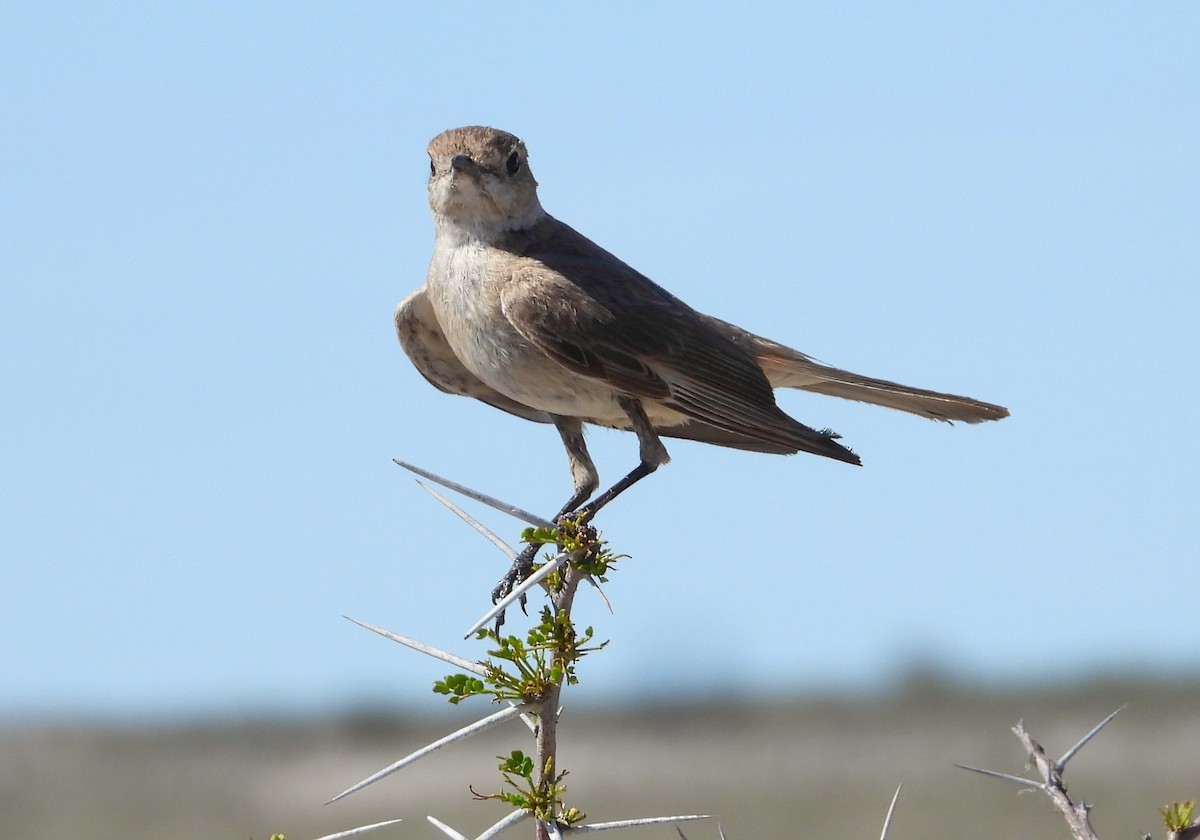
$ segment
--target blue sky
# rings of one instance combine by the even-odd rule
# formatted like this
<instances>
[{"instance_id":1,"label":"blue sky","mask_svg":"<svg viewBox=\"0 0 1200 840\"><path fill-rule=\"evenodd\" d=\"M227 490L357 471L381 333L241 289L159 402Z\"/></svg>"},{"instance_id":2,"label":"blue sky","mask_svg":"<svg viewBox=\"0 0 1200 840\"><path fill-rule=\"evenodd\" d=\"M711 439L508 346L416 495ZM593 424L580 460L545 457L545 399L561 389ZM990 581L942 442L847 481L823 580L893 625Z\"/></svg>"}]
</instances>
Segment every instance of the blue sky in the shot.
<instances>
[{"instance_id":1,"label":"blue sky","mask_svg":"<svg viewBox=\"0 0 1200 840\"><path fill-rule=\"evenodd\" d=\"M1014 416L1000 424L957 428L819 396L782 392L780 405L807 424L838 429L865 461L863 470L808 456L772 457L671 442L673 462L606 510L598 524L627 560L608 588L615 617L585 593L579 611L612 646L585 666L580 694L609 699L698 691L878 687L918 662L993 681L1045 680L1128 667L1163 673L1200 668L1193 581L1200 453L1195 432L1200 231L1200 10L1189 4L692 4L645 9L635 4L115 4L9 4L0 11L0 389L0 561L0 715L186 715L324 709L364 702L436 704L427 687L444 670L346 623L343 613L476 657L482 650L458 637L481 612L505 560L430 499L390 459L405 458L548 515L570 491L564 457L554 431L433 390L409 367L390 330L393 304L423 280L433 237L424 195L429 137L457 124L493 124L525 138L546 208L696 306L845 368L1006 404ZM637 458L633 437L599 430L589 438L604 481L616 480ZM517 523L482 511L487 523L515 539Z\"/></svg>"}]
</instances>

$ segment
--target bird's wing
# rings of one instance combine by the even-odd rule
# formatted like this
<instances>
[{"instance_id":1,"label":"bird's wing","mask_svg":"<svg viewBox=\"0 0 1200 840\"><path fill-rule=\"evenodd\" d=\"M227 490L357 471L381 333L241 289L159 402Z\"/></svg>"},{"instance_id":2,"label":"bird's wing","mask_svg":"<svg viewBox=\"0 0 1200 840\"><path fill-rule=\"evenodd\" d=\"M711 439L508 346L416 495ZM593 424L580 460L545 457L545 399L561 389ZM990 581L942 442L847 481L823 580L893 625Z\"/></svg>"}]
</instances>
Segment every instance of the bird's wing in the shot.
<instances>
[{"instance_id":1,"label":"bird's wing","mask_svg":"<svg viewBox=\"0 0 1200 840\"><path fill-rule=\"evenodd\" d=\"M400 302L395 311L396 331L402 347L416 368L428 382L445 393L473 397L517 416L538 422L552 423L548 414L516 402L486 385L465 368L453 353L445 339L427 297L425 288L421 287ZM659 431L666 436L755 451L790 455L794 449L743 436L695 421L690 421ZM630 432L628 422L586 418L590 422Z\"/></svg>"},{"instance_id":2,"label":"bird's wing","mask_svg":"<svg viewBox=\"0 0 1200 840\"><path fill-rule=\"evenodd\" d=\"M426 380L443 392L472 397L514 415L537 422L548 423L553 422L547 413L524 405L504 395L487 385L465 367L453 352L440 326L423 285L403 299L396 308L394 318L397 335L401 346L416 368Z\"/></svg>"},{"instance_id":3,"label":"bird's wing","mask_svg":"<svg viewBox=\"0 0 1200 840\"><path fill-rule=\"evenodd\" d=\"M691 418L739 436L798 451L809 451L857 464L857 456L833 441L833 434L814 430L789 417L776 406L772 387L753 357L729 340L691 308L563 224L555 245L522 262L501 290L502 311L516 329L558 363L580 375L604 381L614 389L639 398L657 401Z\"/></svg>"},{"instance_id":4,"label":"bird's wing","mask_svg":"<svg viewBox=\"0 0 1200 840\"><path fill-rule=\"evenodd\" d=\"M684 422L664 427L655 427L658 434L665 437L688 440L725 447L770 454L794 454L798 451L794 446L779 444L740 434L693 419L688 418ZM598 425L625 431L632 431L631 424L627 421L607 419L590 419L586 421Z\"/></svg>"}]
</instances>

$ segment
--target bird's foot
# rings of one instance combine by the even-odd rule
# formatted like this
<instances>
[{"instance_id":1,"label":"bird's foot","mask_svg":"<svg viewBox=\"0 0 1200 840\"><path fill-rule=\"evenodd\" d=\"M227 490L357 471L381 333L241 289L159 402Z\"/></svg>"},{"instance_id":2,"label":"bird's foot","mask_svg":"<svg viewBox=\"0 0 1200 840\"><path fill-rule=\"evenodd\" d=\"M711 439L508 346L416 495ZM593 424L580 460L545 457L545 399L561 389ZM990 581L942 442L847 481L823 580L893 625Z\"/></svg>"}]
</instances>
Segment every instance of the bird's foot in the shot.
<instances>
[{"instance_id":1,"label":"bird's foot","mask_svg":"<svg viewBox=\"0 0 1200 840\"><path fill-rule=\"evenodd\" d=\"M533 566L537 553L545 543L534 542L527 545L524 550L517 555L510 568L493 589L491 594L493 605L506 597L533 573ZM569 517L579 526L585 526L596 513L589 506L576 510L579 500L573 497L556 515L554 519L557 526L561 528ZM494 629L498 637L506 615L502 611L497 617ZM528 614L526 608L527 598L523 594L518 601L523 613Z\"/></svg>"},{"instance_id":2,"label":"bird's foot","mask_svg":"<svg viewBox=\"0 0 1200 840\"><path fill-rule=\"evenodd\" d=\"M534 560L541 543L531 543L515 557L512 566L498 582L492 591L492 602L497 603L511 593L515 588L532 574ZM504 621L505 613L501 612L497 617L495 627L497 635ZM518 601L523 612L526 612L526 598L523 594Z\"/></svg>"},{"instance_id":3,"label":"bird's foot","mask_svg":"<svg viewBox=\"0 0 1200 840\"><path fill-rule=\"evenodd\" d=\"M593 502L583 506L568 514L571 519L581 527L589 524L600 508Z\"/></svg>"}]
</instances>

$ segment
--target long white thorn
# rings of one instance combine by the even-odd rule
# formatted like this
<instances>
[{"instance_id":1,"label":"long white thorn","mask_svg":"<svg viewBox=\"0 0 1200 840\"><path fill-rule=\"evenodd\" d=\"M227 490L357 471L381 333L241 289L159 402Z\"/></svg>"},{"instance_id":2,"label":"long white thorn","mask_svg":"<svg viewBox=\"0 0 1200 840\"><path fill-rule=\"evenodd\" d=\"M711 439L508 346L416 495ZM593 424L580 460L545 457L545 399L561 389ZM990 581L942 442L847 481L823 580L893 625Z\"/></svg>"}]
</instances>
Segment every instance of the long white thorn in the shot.
<instances>
[{"instance_id":1,"label":"long white thorn","mask_svg":"<svg viewBox=\"0 0 1200 840\"><path fill-rule=\"evenodd\" d=\"M610 614L615 614L611 603L599 584L592 575L586 575L583 579L587 581L596 591L598 595L607 608Z\"/></svg>"},{"instance_id":2,"label":"long white thorn","mask_svg":"<svg viewBox=\"0 0 1200 840\"><path fill-rule=\"evenodd\" d=\"M882 830L880 840L886 840L887 836L892 820L902 785L901 783L896 790L888 810Z\"/></svg>"},{"instance_id":3,"label":"long white thorn","mask_svg":"<svg viewBox=\"0 0 1200 840\"><path fill-rule=\"evenodd\" d=\"M517 602L521 596L538 584L546 577L563 565L570 557L569 552L561 552L540 568L515 588L504 598L492 606L465 634L463 638L469 638L477 631L489 623L500 613Z\"/></svg>"},{"instance_id":4,"label":"long white thorn","mask_svg":"<svg viewBox=\"0 0 1200 840\"><path fill-rule=\"evenodd\" d=\"M1071 758L1122 711L1127 707L1122 706L1109 715L1082 738L1065 753L1055 764L1055 769L1060 773Z\"/></svg>"},{"instance_id":5,"label":"long white thorn","mask_svg":"<svg viewBox=\"0 0 1200 840\"><path fill-rule=\"evenodd\" d=\"M530 816L529 812L524 810L514 810L480 834L476 840L490 840L514 825L522 821Z\"/></svg>"},{"instance_id":6,"label":"long white thorn","mask_svg":"<svg viewBox=\"0 0 1200 840\"><path fill-rule=\"evenodd\" d=\"M410 648L463 669L480 676L486 675L487 669L478 662L473 662L443 650L358 620L347 616L343 617L357 625Z\"/></svg>"},{"instance_id":7,"label":"long white thorn","mask_svg":"<svg viewBox=\"0 0 1200 840\"><path fill-rule=\"evenodd\" d=\"M465 836L456 830L432 816L428 815L426 819L437 828L453 840L468 840Z\"/></svg>"},{"instance_id":8,"label":"long white thorn","mask_svg":"<svg viewBox=\"0 0 1200 840\"><path fill-rule=\"evenodd\" d=\"M447 745L479 733L520 714L528 709L527 704L505 708L454 732L416 751L350 787L330 800L328 804L339 800L389 775Z\"/></svg>"},{"instance_id":9,"label":"long white thorn","mask_svg":"<svg viewBox=\"0 0 1200 840\"><path fill-rule=\"evenodd\" d=\"M621 829L656 824L711 819L711 815L680 815L678 816L654 817L625 820L603 823L574 825L566 828L567 833Z\"/></svg>"},{"instance_id":10,"label":"long white thorn","mask_svg":"<svg viewBox=\"0 0 1200 840\"><path fill-rule=\"evenodd\" d=\"M401 818L358 827L333 834L323 836L316 840L341 840L360 835L373 830L402 822Z\"/></svg>"},{"instance_id":11,"label":"long white thorn","mask_svg":"<svg viewBox=\"0 0 1200 840\"><path fill-rule=\"evenodd\" d=\"M357 620L344 615L348 620L362 627L413 649L461 668L482 677L486 677L488 670L482 663L470 661L445 651ZM527 713L522 713L521 718L528 728L536 735L538 728L537 724ZM517 705L512 701L507 701L511 707Z\"/></svg>"},{"instance_id":12,"label":"long white thorn","mask_svg":"<svg viewBox=\"0 0 1200 840\"><path fill-rule=\"evenodd\" d=\"M417 484L425 490L470 526L503 552L511 561L517 557L517 551L509 546L502 539L444 496L428 485L418 480Z\"/></svg>"},{"instance_id":13,"label":"long white thorn","mask_svg":"<svg viewBox=\"0 0 1200 840\"><path fill-rule=\"evenodd\" d=\"M539 527L552 528L553 524L543 518L491 496L406 462L393 458L394 463L403 468L454 491L535 526Z\"/></svg>"},{"instance_id":14,"label":"long white thorn","mask_svg":"<svg viewBox=\"0 0 1200 840\"><path fill-rule=\"evenodd\" d=\"M959 764L954 764L958 768L1013 782L1027 788L1044 790L1046 787L1044 783L1034 780L1006 773L978 768Z\"/></svg>"}]
</instances>

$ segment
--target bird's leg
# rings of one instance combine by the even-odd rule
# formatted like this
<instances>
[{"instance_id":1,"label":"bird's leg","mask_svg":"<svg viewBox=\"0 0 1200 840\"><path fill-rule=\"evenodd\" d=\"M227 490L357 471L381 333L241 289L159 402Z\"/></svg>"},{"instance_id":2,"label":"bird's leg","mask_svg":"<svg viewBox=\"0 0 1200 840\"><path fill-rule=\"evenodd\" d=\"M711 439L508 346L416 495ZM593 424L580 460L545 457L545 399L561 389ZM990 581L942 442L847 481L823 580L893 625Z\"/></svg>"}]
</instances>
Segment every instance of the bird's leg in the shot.
<instances>
[{"instance_id":1,"label":"bird's leg","mask_svg":"<svg viewBox=\"0 0 1200 840\"><path fill-rule=\"evenodd\" d=\"M573 494L554 517L552 521L556 523L565 515L574 511L595 491L599 484L598 473L586 447L582 421L577 418L556 415L553 419L567 452L575 490ZM531 543L513 560L513 565L492 591L493 604L506 596L517 585L531 574L533 563L542 543ZM497 633L503 622L503 613L498 618L496 626ZM523 597L520 601L523 611L526 605Z\"/></svg>"},{"instance_id":2,"label":"bird's leg","mask_svg":"<svg viewBox=\"0 0 1200 840\"><path fill-rule=\"evenodd\" d=\"M627 489L656 470L658 465L650 462L643 461L625 476L577 512L581 521L586 522L590 521L601 508L610 502Z\"/></svg>"},{"instance_id":3,"label":"bird's leg","mask_svg":"<svg viewBox=\"0 0 1200 840\"><path fill-rule=\"evenodd\" d=\"M575 485L575 492L554 518L556 524L566 515L577 511L581 524L590 521L598 511L630 487L670 460L669 455L640 402L636 398L623 396L617 399L639 441L640 463L624 477L580 509L581 502L594 492L599 482L598 473L590 457L584 440L582 422L577 418L555 416L554 421L565 446ZM515 559L509 571L498 583L492 593L493 603L506 596L516 586L530 575L535 557L542 544L532 542ZM497 618L496 629L497 635L505 617L502 612ZM524 611L526 601L523 597L520 602Z\"/></svg>"},{"instance_id":4,"label":"bird's leg","mask_svg":"<svg viewBox=\"0 0 1200 840\"><path fill-rule=\"evenodd\" d=\"M599 475L587 449L584 434L582 421L578 418L555 416L554 421L566 450L574 487L574 493L552 520L556 523L561 517L576 510L599 487Z\"/></svg>"},{"instance_id":5,"label":"bird's leg","mask_svg":"<svg viewBox=\"0 0 1200 840\"><path fill-rule=\"evenodd\" d=\"M581 521L586 522L591 520L598 511L630 487L670 460L669 454L647 416L640 401L631 397L619 397L618 401L630 421L632 429L639 439L640 463L624 477L579 510Z\"/></svg>"}]
</instances>

